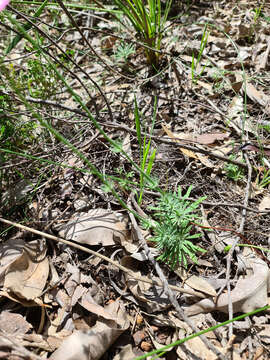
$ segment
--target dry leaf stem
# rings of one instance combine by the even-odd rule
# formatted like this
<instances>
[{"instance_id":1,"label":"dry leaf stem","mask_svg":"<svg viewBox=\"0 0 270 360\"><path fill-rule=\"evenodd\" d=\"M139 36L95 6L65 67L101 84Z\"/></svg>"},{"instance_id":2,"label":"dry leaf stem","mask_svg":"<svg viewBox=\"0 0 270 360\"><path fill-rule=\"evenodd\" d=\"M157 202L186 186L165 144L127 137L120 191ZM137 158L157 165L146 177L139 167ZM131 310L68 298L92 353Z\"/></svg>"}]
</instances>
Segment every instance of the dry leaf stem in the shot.
<instances>
[{"instance_id":1,"label":"dry leaf stem","mask_svg":"<svg viewBox=\"0 0 270 360\"><path fill-rule=\"evenodd\" d=\"M227 257L226 280L228 293L228 307L229 319L231 320L233 317L233 308L231 294L230 278L231 264L233 253L237 244L239 240L238 236L234 241L229 252L227 256ZM244 205L245 207L248 206L248 202L251 184L252 168L250 163L247 154L244 154L245 159L248 166L248 176L245 194ZM246 216L246 209L242 209L242 216L240 225L238 230L238 234L243 232ZM233 323L229 323L229 337L230 339L233 335Z\"/></svg>"},{"instance_id":2,"label":"dry leaf stem","mask_svg":"<svg viewBox=\"0 0 270 360\"><path fill-rule=\"evenodd\" d=\"M55 241L63 243L69 246L80 250L90 254L98 257L117 267L121 270L129 274L136 280L148 283L152 285L163 287L164 285L160 282L153 281L144 277L136 275L134 272L107 257L92 250L77 244L75 244L69 241L46 233L17 223L12 222L6 219L0 218L0 221L6 224L14 226L23 230L31 232L37 235L43 236L45 238ZM172 289L179 292L188 294L202 298L206 298L202 293L187 289L171 285L168 286Z\"/></svg>"},{"instance_id":3,"label":"dry leaf stem","mask_svg":"<svg viewBox=\"0 0 270 360\"><path fill-rule=\"evenodd\" d=\"M188 143L192 142L195 143L197 142L183 139L177 139L178 141L163 138L159 136L151 135L151 138L161 143L178 146L191 151L201 153L228 163L231 163L245 169L249 169L246 164L236 160L230 159L228 157L212 153L211 151L193 146L185 144L184 142ZM83 111L78 109L74 109L60 104L52 101L30 98L32 97L26 97L26 100L30 102L36 103L53 106L58 108L72 112L80 115L84 117L89 118L89 116ZM123 130L136 135L136 131L127 126L123 124L119 124L114 122L102 122L102 126L112 128ZM151 134L147 134L142 132L141 135L149 138ZM181 144L178 142L181 141Z\"/></svg>"}]
</instances>

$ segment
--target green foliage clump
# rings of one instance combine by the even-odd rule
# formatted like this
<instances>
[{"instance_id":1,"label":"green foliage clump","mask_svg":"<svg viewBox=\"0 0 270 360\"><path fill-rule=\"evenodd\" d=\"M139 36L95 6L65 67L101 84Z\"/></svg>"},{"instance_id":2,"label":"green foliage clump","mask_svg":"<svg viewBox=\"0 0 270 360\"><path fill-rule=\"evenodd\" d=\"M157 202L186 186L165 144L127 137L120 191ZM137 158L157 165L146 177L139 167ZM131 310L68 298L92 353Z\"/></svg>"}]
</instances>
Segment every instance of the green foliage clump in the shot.
<instances>
[{"instance_id":1,"label":"green foliage clump","mask_svg":"<svg viewBox=\"0 0 270 360\"><path fill-rule=\"evenodd\" d=\"M115 52L114 56L116 60L116 61L120 62L122 61L127 62L130 55L134 54L135 52L135 45L131 44L126 44L123 42L121 42L117 48L117 49Z\"/></svg>"},{"instance_id":2,"label":"green foliage clump","mask_svg":"<svg viewBox=\"0 0 270 360\"><path fill-rule=\"evenodd\" d=\"M237 165L231 163L227 163L225 167L225 171L228 178L236 182L243 179L244 177L244 170ZM234 160L235 160L236 156L232 154L232 155L229 156L229 159Z\"/></svg>"},{"instance_id":3,"label":"green foliage clump","mask_svg":"<svg viewBox=\"0 0 270 360\"><path fill-rule=\"evenodd\" d=\"M1 94L1 87L0 89L0 147L15 151L19 149L23 149L28 143L32 143L33 139L33 133L36 126L36 122L30 121L22 120L15 112L13 116L12 105L12 99L6 94Z\"/></svg>"},{"instance_id":4,"label":"green foliage clump","mask_svg":"<svg viewBox=\"0 0 270 360\"><path fill-rule=\"evenodd\" d=\"M163 253L157 258L160 260L168 264L173 270L179 264L185 267L187 266L187 258L189 257L193 262L197 262L196 251L204 252L206 251L195 244L191 241L198 238L202 235L199 233L192 234L192 225L199 217L195 212L199 204L207 197L202 197L193 203L187 200L193 187L191 185L183 197L181 189L179 186L178 192L167 192L163 193L156 207L151 207L150 209L154 210L154 222L148 221L146 225L149 228L153 228L154 236L152 240L157 243L157 247Z\"/></svg>"},{"instance_id":5,"label":"green foliage clump","mask_svg":"<svg viewBox=\"0 0 270 360\"><path fill-rule=\"evenodd\" d=\"M144 43L147 47L145 47L145 54L148 62L154 69L158 69L159 63L159 51L161 47L161 40L164 35L165 25L171 6L173 0L167 0L165 3L165 10L162 12L161 0L149 0L145 1L141 0L114 0L114 4L122 11L125 16L130 22L137 35L138 39Z\"/></svg>"}]
</instances>

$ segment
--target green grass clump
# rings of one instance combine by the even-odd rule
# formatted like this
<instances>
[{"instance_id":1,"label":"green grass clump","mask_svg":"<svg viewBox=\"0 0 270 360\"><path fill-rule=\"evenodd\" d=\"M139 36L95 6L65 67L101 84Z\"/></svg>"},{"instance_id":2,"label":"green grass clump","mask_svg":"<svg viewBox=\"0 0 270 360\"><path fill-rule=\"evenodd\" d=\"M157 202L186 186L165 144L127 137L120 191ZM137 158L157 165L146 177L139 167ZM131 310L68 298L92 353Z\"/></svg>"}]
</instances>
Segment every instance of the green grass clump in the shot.
<instances>
[{"instance_id":1,"label":"green grass clump","mask_svg":"<svg viewBox=\"0 0 270 360\"><path fill-rule=\"evenodd\" d=\"M144 50L148 62L154 69L158 69L159 63L159 51L161 47L161 41L164 34L165 25L172 2L172 0L167 0L165 6L165 10L162 12L161 4L161 0L149 0L145 1L141 0L114 0L114 4L122 11L125 16L130 22L136 33L138 39L146 46Z\"/></svg>"}]
</instances>

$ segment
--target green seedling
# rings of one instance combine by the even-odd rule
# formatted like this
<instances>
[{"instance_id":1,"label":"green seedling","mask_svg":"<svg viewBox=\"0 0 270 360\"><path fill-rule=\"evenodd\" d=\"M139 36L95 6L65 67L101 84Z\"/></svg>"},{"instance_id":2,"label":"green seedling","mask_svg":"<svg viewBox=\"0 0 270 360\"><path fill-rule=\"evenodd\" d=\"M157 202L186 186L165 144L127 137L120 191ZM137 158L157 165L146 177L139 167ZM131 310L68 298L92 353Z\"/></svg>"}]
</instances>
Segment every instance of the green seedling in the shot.
<instances>
[{"instance_id":1,"label":"green seedling","mask_svg":"<svg viewBox=\"0 0 270 360\"><path fill-rule=\"evenodd\" d=\"M12 49L16 47L16 46L20 41L23 37L23 35L21 34L17 34L10 43L7 48L5 52L5 54L6 54L10 53ZM41 15L44 9L48 2L48 0L44 0L41 4L40 6L34 14L32 20L35 23L37 20ZM31 23L27 22L26 23L22 25L25 31L29 31L32 27L33 26Z\"/></svg>"},{"instance_id":2,"label":"green seedling","mask_svg":"<svg viewBox=\"0 0 270 360\"><path fill-rule=\"evenodd\" d=\"M230 179L236 182L243 179L244 177L244 170L238 166L234 164L230 163L227 163L225 167L226 176ZM235 160L236 156L233 154L228 157L230 158L228 159Z\"/></svg>"},{"instance_id":3,"label":"green seedling","mask_svg":"<svg viewBox=\"0 0 270 360\"><path fill-rule=\"evenodd\" d=\"M145 226L153 230L154 236L152 239L156 244L161 253L158 259L168 264L173 270L176 266L180 265L187 267L189 257L195 264L197 261L196 253L199 252L205 253L207 251L193 243L193 240L197 239L202 235L199 233L192 234L193 223L200 218L195 212L197 209L200 203L206 199L206 197L200 197L196 202L191 202L187 199L190 195L192 189L191 185L183 196L180 186L177 192L166 192L162 194L157 206L148 208L154 211L154 221L145 221Z\"/></svg>"},{"instance_id":4,"label":"green seedling","mask_svg":"<svg viewBox=\"0 0 270 360\"><path fill-rule=\"evenodd\" d=\"M254 9L253 11L254 13L254 17L253 22L254 20L254 24L255 26L257 22L260 16L261 16L263 5L258 6L260 7Z\"/></svg>"},{"instance_id":5,"label":"green seedling","mask_svg":"<svg viewBox=\"0 0 270 360\"><path fill-rule=\"evenodd\" d=\"M135 53L135 45L122 42L121 42L116 51L114 55L114 57L118 63L119 62L123 61L126 63L128 60L129 56Z\"/></svg>"},{"instance_id":6,"label":"green seedling","mask_svg":"<svg viewBox=\"0 0 270 360\"><path fill-rule=\"evenodd\" d=\"M40 57L35 59L28 60L27 66L29 71L20 73L22 81L27 83L28 89L30 96L34 98L38 98L47 99L54 95L59 88L58 86L58 82L56 78L53 70L47 64L43 64Z\"/></svg>"},{"instance_id":7,"label":"green seedling","mask_svg":"<svg viewBox=\"0 0 270 360\"><path fill-rule=\"evenodd\" d=\"M116 173L120 176L119 177L115 177L115 181L116 180L120 188L124 190L125 191L131 191L135 184L133 184L135 183L131 180L134 179L135 174L134 171L125 172L123 168L117 169L115 169ZM112 180L114 177L111 177Z\"/></svg>"},{"instance_id":8,"label":"green seedling","mask_svg":"<svg viewBox=\"0 0 270 360\"><path fill-rule=\"evenodd\" d=\"M110 178L98 170L87 158L81 151L77 148L55 128L41 116L40 112L36 110L35 106L27 100L25 93L25 89L19 85L16 78L11 74L10 69L4 64L0 64L1 75L6 79L6 82L12 90L18 97L22 103L32 114L34 119L36 119L42 127L46 128L58 141L65 145L85 163L89 171L103 183L123 208L127 209L139 218L139 215L134 210L129 208L128 204L122 199ZM116 142L104 131L102 127L89 110L87 106L73 88L71 87L59 68L58 64L50 60L49 56L44 49L40 46L40 42L32 37L8 11L5 15L10 24L16 29L16 31L23 34L27 42L38 52L43 56L43 63L47 64L49 68L53 70L57 79L63 83L67 90L73 97L74 101L76 101L86 113L93 125L103 136L109 144L115 148L115 150L120 152L123 158L127 160L131 164L136 173L141 174L142 170L123 148L124 147ZM152 178L147 174L151 172L154 159L154 154L144 167L149 170L144 172L142 178L145 183L149 182L153 186L155 183ZM0 149L1 152L8 153L8 149ZM26 153L23 153L24 158L28 156ZM158 187L156 191L161 191Z\"/></svg>"},{"instance_id":9,"label":"green seedling","mask_svg":"<svg viewBox=\"0 0 270 360\"><path fill-rule=\"evenodd\" d=\"M150 137L148 141L146 135L142 138L141 123L141 117L138 108L136 98L136 96L134 102L135 106L134 111L135 121L137 136L140 152L140 170L141 168L139 185L140 187L140 191L138 199L138 204L140 205L142 201L142 197L146 186L150 186L155 187L156 180L154 182L154 178L151 184L145 177L144 173L146 173L149 178L152 170L156 154L156 149L151 150L151 137L155 122L156 118L156 98L155 101L154 108L154 112L150 134Z\"/></svg>"},{"instance_id":10,"label":"green seedling","mask_svg":"<svg viewBox=\"0 0 270 360\"><path fill-rule=\"evenodd\" d=\"M207 30L207 23L204 27L204 29L200 45L200 47L198 55L196 59L194 53L192 55L192 62L191 66L192 82L194 83L198 82L197 81L201 76L206 66L205 64L199 74L196 75L196 72L198 65L199 64L204 50L207 44L209 33Z\"/></svg>"},{"instance_id":11,"label":"green seedling","mask_svg":"<svg viewBox=\"0 0 270 360\"><path fill-rule=\"evenodd\" d=\"M1 147L4 147L11 150L22 148L26 146L26 144L31 144L35 139L34 135L34 131L36 127L36 123L33 121L23 121L18 117L9 116L8 114L12 114L12 99L8 94L0 95L0 143ZM0 90L1 93L1 87Z\"/></svg>"},{"instance_id":12,"label":"green seedling","mask_svg":"<svg viewBox=\"0 0 270 360\"><path fill-rule=\"evenodd\" d=\"M258 183L258 185L259 187L263 188L267 187L270 183L270 170L264 170L262 178Z\"/></svg>"}]
</instances>

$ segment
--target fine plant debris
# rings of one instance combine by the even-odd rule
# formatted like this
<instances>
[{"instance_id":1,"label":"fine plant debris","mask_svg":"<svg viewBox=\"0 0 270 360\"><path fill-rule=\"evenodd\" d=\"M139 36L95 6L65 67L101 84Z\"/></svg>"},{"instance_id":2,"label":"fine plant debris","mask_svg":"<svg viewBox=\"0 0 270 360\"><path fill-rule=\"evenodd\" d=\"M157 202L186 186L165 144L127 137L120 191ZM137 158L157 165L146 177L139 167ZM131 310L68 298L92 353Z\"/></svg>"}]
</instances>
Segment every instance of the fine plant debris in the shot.
<instances>
[{"instance_id":1,"label":"fine plant debris","mask_svg":"<svg viewBox=\"0 0 270 360\"><path fill-rule=\"evenodd\" d=\"M2 359L103 360L181 359L188 360L269 359L270 327L269 299L270 293L270 251L269 246L270 192L270 5L268 1L146 0L96 0L90 1L44 0L39 2L0 0L0 301L0 354Z\"/></svg>"}]
</instances>

